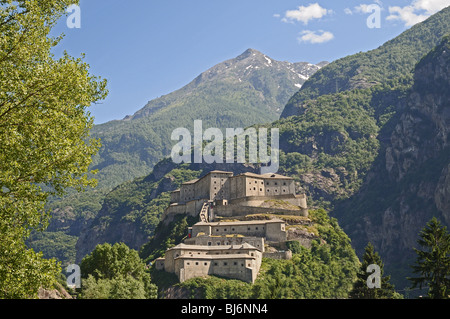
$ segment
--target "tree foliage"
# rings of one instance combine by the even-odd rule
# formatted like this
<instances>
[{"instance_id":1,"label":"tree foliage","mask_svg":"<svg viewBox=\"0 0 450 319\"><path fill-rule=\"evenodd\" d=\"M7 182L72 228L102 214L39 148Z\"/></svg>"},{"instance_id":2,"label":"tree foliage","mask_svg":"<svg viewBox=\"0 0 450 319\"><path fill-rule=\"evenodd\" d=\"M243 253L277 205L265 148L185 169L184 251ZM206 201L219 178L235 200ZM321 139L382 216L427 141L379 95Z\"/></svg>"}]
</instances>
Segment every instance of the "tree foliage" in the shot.
<instances>
[{"instance_id":1,"label":"tree foliage","mask_svg":"<svg viewBox=\"0 0 450 319\"><path fill-rule=\"evenodd\" d=\"M99 140L89 139L89 131L93 124L92 119L86 110L90 105L106 96L106 82L89 74L89 66L79 58L74 58L65 53L61 58L55 59L50 50L62 39L49 37L49 32L64 12L66 7L75 2L67 0L36 0L24 1L0 0L0 208L0 295L5 298L36 297L39 285L49 285L59 269L54 261L46 261L32 250L28 250L23 242L32 229L43 229L47 225L49 214L44 211L44 204L50 194L62 195L67 187L74 187L80 190L95 183L87 174L92 155L99 149Z\"/></svg>"},{"instance_id":2,"label":"tree foliage","mask_svg":"<svg viewBox=\"0 0 450 319\"><path fill-rule=\"evenodd\" d=\"M420 276L408 278L414 283L412 288L421 287L428 284L429 289L428 294L429 298L438 299L446 299L450 298L450 234L447 230L447 227L443 226L434 216L422 230L418 242L422 249L414 249L417 254L417 258L416 263L412 266L413 272Z\"/></svg>"},{"instance_id":3,"label":"tree foliage","mask_svg":"<svg viewBox=\"0 0 450 319\"><path fill-rule=\"evenodd\" d=\"M156 286L151 283L150 273L148 271L145 264L140 258L137 252L123 243L117 243L113 245L106 243L96 247L92 253L84 258L81 263L81 270L83 281L83 285L82 298L89 299L143 299L156 298Z\"/></svg>"}]
</instances>

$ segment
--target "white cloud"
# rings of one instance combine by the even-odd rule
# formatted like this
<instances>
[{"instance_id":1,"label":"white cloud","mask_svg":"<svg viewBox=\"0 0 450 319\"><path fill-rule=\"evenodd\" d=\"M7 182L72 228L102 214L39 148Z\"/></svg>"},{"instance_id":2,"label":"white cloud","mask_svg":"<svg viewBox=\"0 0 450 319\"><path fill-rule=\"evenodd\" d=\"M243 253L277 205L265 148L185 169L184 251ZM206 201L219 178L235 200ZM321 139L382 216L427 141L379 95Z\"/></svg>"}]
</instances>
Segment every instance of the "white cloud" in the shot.
<instances>
[{"instance_id":1,"label":"white cloud","mask_svg":"<svg viewBox=\"0 0 450 319\"><path fill-rule=\"evenodd\" d=\"M334 35L330 32L321 30L317 31L306 30L301 33L301 36L297 39L300 43L304 42L308 42L314 44L327 42L333 39Z\"/></svg>"},{"instance_id":2,"label":"white cloud","mask_svg":"<svg viewBox=\"0 0 450 319\"><path fill-rule=\"evenodd\" d=\"M281 20L284 22L302 21L306 25L311 20L315 19L319 19L326 15L331 13L332 11L322 7L318 3L314 3L307 6L299 6L297 10L289 10L285 12L285 17Z\"/></svg>"},{"instance_id":3,"label":"white cloud","mask_svg":"<svg viewBox=\"0 0 450 319\"><path fill-rule=\"evenodd\" d=\"M396 6L390 6L389 11L390 15L385 19L393 21L399 20L405 23L405 26L409 27L415 24L423 21L431 15L437 12L450 5L450 0L414 0L410 5L402 7Z\"/></svg>"},{"instance_id":4,"label":"white cloud","mask_svg":"<svg viewBox=\"0 0 450 319\"><path fill-rule=\"evenodd\" d=\"M353 13L351 9L349 8L345 8L344 11L344 13L348 15L352 15Z\"/></svg>"},{"instance_id":5,"label":"white cloud","mask_svg":"<svg viewBox=\"0 0 450 319\"><path fill-rule=\"evenodd\" d=\"M282 17L281 16L280 14L273 14L273 17L278 18Z\"/></svg>"},{"instance_id":6,"label":"white cloud","mask_svg":"<svg viewBox=\"0 0 450 319\"><path fill-rule=\"evenodd\" d=\"M366 4L360 4L359 6L355 6L355 12L360 13L367 13L368 11L368 9L370 5Z\"/></svg>"},{"instance_id":7,"label":"white cloud","mask_svg":"<svg viewBox=\"0 0 450 319\"><path fill-rule=\"evenodd\" d=\"M425 10L428 15L431 15L437 12L450 5L450 0L417 0L413 2L413 6L419 9L420 10Z\"/></svg>"},{"instance_id":8,"label":"white cloud","mask_svg":"<svg viewBox=\"0 0 450 319\"><path fill-rule=\"evenodd\" d=\"M355 13L362 14L370 13L374 11L377 7L381 10L383 10L383 4L382 2L378 0L374 0L375 3L367 4L361 4L357 6L356 5L353 9L347 8L344 9L344 13L348 15L351 15Z\"/></svg>"},{"instance_id":9,"label":"white cloud","mask_svg":"<svg viewBox=\"0 0 450 319\"><path fill-rule=\"evenodd\" d=\"M381 7L383 6L383 4L381 0L375 0L373 1Z\"/></svg>"}]
</instances>

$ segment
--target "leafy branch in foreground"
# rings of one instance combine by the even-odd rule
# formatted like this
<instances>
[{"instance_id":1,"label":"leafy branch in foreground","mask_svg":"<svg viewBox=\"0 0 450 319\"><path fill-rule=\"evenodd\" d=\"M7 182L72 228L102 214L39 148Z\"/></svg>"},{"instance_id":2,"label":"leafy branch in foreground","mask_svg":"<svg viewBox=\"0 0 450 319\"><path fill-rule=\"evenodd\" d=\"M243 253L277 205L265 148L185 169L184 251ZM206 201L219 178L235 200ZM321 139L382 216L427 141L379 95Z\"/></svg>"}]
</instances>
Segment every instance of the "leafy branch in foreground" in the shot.
<instances>
[{"instance_id":1,"label":"leafy branch in foreground","mask_svg":"<svg viewBox=\"0 0 450 319\"><path fill-rule=\"evenodd\" d=\"M95 180L88 178L88 168L91 162L91 156L97 152L100 144L98 140L89 138L89 132L94 122L87 109L91 104L107 97L106 81L89 74L89 66L80 59L71 57L66 53L56 60L50 50L59 43L61 37L49 38L50 31L73 0L25 1L0 0L0 288L0 298L36 298L39 286L50 286L59 272L59 267L54 260L44 260L41 255L26 247L24 241L33 229L44 229L48 223L50 213L44 211L44 205L50 195L62 195L67 188L73 187L79 190L95 185Z\"/></svg>"}]
</instances>

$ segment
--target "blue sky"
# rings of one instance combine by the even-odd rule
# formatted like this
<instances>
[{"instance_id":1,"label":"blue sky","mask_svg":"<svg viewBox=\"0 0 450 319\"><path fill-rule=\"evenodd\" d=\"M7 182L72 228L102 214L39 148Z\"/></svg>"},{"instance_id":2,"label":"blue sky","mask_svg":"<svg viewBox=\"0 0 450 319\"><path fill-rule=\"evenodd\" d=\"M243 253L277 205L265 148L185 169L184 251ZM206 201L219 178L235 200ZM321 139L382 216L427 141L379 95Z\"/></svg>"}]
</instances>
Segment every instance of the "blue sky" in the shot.
<instances>
[{"instance_id":1,"label":"blue sky","mask_svg":"<svg viewBox=\"0 0 450 319\"><path fill-rule=\"evenodd\" d=\"M65 16L54 30L53 34L65 33L65 37L55 50L57 58L64 49L72 56L78 57L85 52L85 61L90 64L92 74L108 79L109 96L100 104L92 106L90 110L97 124L122 118L139 110L150 100L169 93L187 84L199 74L218 63L237 56L249 48L257 49L273 59L294 62L309 62L332 61L347 55L376 48L436 11L450 5L450 0L395 0L387 1L373 0L343 1L329 0L325 1L273 0L228 0L224 1L210 0L80 0L80 28L69 28ZM372 4L380 8L380 28L369 28L366 21L375 11L367 11L367 6Z\"/></svg>"}]
</instances>

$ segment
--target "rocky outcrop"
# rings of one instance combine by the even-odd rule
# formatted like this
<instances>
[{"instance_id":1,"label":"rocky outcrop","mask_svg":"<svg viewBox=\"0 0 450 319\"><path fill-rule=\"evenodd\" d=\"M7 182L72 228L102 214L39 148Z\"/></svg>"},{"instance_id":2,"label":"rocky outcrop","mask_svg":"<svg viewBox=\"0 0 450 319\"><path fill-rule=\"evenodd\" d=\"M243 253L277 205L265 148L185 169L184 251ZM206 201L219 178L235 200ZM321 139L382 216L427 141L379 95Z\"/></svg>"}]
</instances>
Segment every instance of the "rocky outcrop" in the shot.
<instances>
[{"instance_id":1,"label":"rocky outcrop","mask_svg":"<svg viewBox=\"0 0 450 319\"><path fill-rule=\"evenodd\" d=\"M38 299L73 299L73 297L59 284L56 285L58 286L54 289L48 289L40 288L38 292Z\"/></svg>"}]
</instances>

